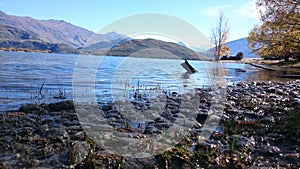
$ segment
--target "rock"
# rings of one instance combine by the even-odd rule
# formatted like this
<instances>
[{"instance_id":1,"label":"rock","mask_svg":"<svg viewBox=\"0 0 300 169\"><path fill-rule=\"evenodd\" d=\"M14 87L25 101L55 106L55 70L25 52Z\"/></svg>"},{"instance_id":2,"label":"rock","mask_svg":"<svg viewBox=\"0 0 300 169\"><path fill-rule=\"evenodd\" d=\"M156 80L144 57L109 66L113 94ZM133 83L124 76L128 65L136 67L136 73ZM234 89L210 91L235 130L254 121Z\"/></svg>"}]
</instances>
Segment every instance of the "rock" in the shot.
<instances>
[{"instance_id":1,"label":"rock","mask_svg":"<svg viewBox=\"0 0 300 169\"><path fill-rule=\"evenodd\" d=\"M101 107L103 111L109 111L113 109L113 106L109 104L107 105L102 105Z\"/></svg>"},{"instance_id":2,"label":"rock","mask_svg":"<svg viewBox=\"0 0 300 169\"><path fill-rule=\"evenodd\" d=\"M78 132L77 132L73 135L72 135L71 139L74 140L85 141L86 140L86 136L84 132L82 131Z\"/></svg>"},{"instance_id":3,"label":"rock","mask_svg":"<svg viewBox=\"0 0 300 169\"><path fill-rule=\"evenodd\" d=\"M70 158L72 164L75 165L82 163L86 158L88 156L89 150L90 147L88 143L84 141L76 141L71 148L70 152L71 158L70 156L71 160Z\"/></svg>"},{"instance_id":4,"label":"rock","mask_svg":"<svg viewBox=\"0 0 300 169\"><path fill-rule=\"evenodd\" d=\"M157 129L156 127L149 125L147 125L145 129L144 134L151 134L158 133L158 134L162 133L162 131Z\"/></svg>"},{"instance_id":5,"label":"rock","mask_svg":"<svg viewBox=\"0 0 300 169\"><path fill-rule=\"evenodd\" d=\"M178 118L176 119L182 118L182 119L186 118L186 116L180 113L176 113L178 114L173 114L173 118Z\"/></svg>"},{"instance_id":6,"label":"rock","mask_svg":"<svg viewBox=\"0 0 300 169\"><path fill-rule=\"evenodd\" d=\"M290 96L295 97L299 97L299 92L297 91L292 91L292 89L289 93Z\"/></svg>"},{"instance_id":7,"label":"rock","mask_svg":"<svg viewBox=\"0 0 300 169\"><path fill-rule=\"evenodd\" d=\"M284 93L282 89L278 88L276 88L275 93L279 95L283 95Z\"/></svg>"},{"instance_id":8,"label":"rock","mask_svg":"<svg viewBox=\"0 0 300 169\"><path fill-rule=\"evenodd\" d=\"M247 147L253 147L256 143L254 138L252 137L248 138L243 136L237 135L231 135L233 136L229 136L228 140L228 144L231 146L235 146L233 147L240 149L246 146Z\"/></svg>"},{"instance_id":9,"label":"rock","mask_svg":"<svg viewBox=\"0 0 300 169\"><path fill-rule=\"evenodd\" d=\"M244 112L241 110L239 110L235 108L228 108L230 109L225 109L226 112L232 115L236 115L241 114Z\"/></svg>"},{"instance_id":10,"label":"rock","mask_svg":"<svg viewBox=\"0 0 300 169\"><path fill-rule=\"evenodd\" d=\"M237 164L243 168L257 168L261 167L278 168L299 168L300 164L299 160L300 140L291 128L298 123L294 116L298 111L300 100L299 92L300 88L300 81L284 83L262 82L244 83L227 87L227 93L220 96L226 98L224 114L221 119L215 113L223 110L221 104L213 104L209 106L213 102L210 89L198 89L196 103L201 107L193 113L198 113L196 119L189 117L181 107L188 107L188 105L180 105L178 98L179 93L169 93L169 108L159 111L160 116L155 116L154 120L146 121L137 127L134 121L129 123L131 134L123 133L131 139L140 139L161 136L164 130L172 126L172 119L179 120L186 118L194 122L193 127L186 137L188 141L181 142L173 149L164 154L171 158L161 160L156 156L148 160L133 159L129 157L120 157L113 155L102 154L103 150L99 145L94 146L88 134L83 130L73 109L74 105L70 102L62 102L49 104L33 105L22 105L19 110L27 113L17 117L7 113L0 116L0 168L17 168L21 166L35 168L41 167L56 168L80 168L89 167L95 163L96 167L111 168L126 168L145 168L162 167L158 163L165 165L166 160L169 168L180 168L175 161L182 161L189 164L191 169L193 165L198 168L238 168ZM125 130L123 125L129 121L114 108L112 103L100 103L100 107L104 112L108 124ZM36 113L42 110L57 111L49 113ZM93 162L86 158L90 152L93 158ZM184 152L180 151L182 147L187 148ZM202 141L202 135L207 137ZM193 97L187 97L187 101Z\"/></svg>"},{"instance_id":11,"label":"rock","mask_svg":"<svg viewBox=\"0 0 300 169\"><path fill-rule=\"evenodd\" d=\"M176 110L171 110L171 112L174 116L175 115L180 113L180 110L178 109L174 109Z\"/></svg>"},{"instance_id":12,"label":"rock","mask_svg":"<svg viewBox=\"0 0 300 169\"><path fill-rule=\"evenodd\" d=\"M262 123L266 124L275 123L275 118L272 116L268 116L266 117L265 117L261 119L261 123Z\"/></svg>"},{"instance_id":13,"label":"rock","mask_svg":"<svg viewBox=\"0 0 300 169\"><path fill-rule=\"evenodd\" d=\"M167 121L160 117L156 118L154 121L157 123L166 123Z\"/></svg>"},{"instance_id":14,"label":"rock","mask_svg":"<svg viewBox=\"0 0 300 169\"><path fill-rule=\"evenodd\" d=\"M274 156L279 154L281 150L280 149L279 147L275 146L266 145L262 145L258 147L257 151L262 155L269 156L269 155Z\"/></svg>"},{"instance_id":15,"label":"rock","mask_svg":"<svg viewBox=\"0 0 300 169\"><path fill-rule=\"evenodd\" d=\"M174 91L172 93L171 91L171 95L174 97L176 97L180 94L178 92Z\"/></svg>"},{"instance_id":16,"label":"rock","mask_svg":"<svg viewBox=\"0 0 300 169\"><path fill-rule=\"evenodd\" d=\"M204 124L204 123L206 120L208 116L208 114L202 114L198 113L196 118L197 122L202 123L200 124Z\"/></svg>"},{"instance_id":17,"label":"rock","mask_svg":"<svg viewBox=\"0 0 300 169\"><path fill-rule=\"evenodd\" d=\"M59 102L55 103L52 103L48 105L50 111L55 112L55 111L68 110L74 110L74 106L73 101L68 100L66 101Z\"/></svg>"},{"instance_id":18,"label":"rock","mask_svg":"<svg viewBox=\"0 0 300 169\"><path fill-rule=\"evenodd\" d=\"M295 107L299 105L300 105L300 99L298 98L293 98L292 101L292 106Z\"/></svg>"},{"instance_id":19,"label":"rock","mask_svg":"<svg viewBox=\"0 0 300 169\"><path fill-rule=\"evenodd\" d=\"M123 118L123 117L120 112L119 112L116 110L111 110L107 112L105 112L105 117L108 118L112 118L119 119Z\"/></svg>"},{"instance_id":20,"label":"rock","mask_svg":"<svg viewBox=\"0 0 300 169\"><path fill-rule=\"evenodd\" d=\"M166 119L168 119L170 121L175 121L176 120L172 113L169 111L166 110L160 115Z\"/></svg>"},{"instance_id":21,"label":"rock","mask_svg":"<svg viewBox=\"0 0 300 169\"><path fill-rule=\"evenodd\" d=\"M277 90L273 87L271 87L266 90L268 93L275 93L276 91Z\"/></svg>"},{"instance_id":22,"label":"rock","mask_svg":"<svg viewBox=\"0 0 300 169\"><path fill-rule=\"evenodd\" d=\"M283 142L285 138L284 135L276 133L267 133L265 139L267 142L273 142L277 145L278 145Z\"/></svg>"},{"instance_id":23,"label":"rock","mask_svg":"<svg viewBox=\"0 0 300 169\"><path fill-rule=\"evenodd\" d=\"M164 130L168 129L170 126L169 124L165 123L157 123L156 122L155 127L159 129Z\"/></svg>"},{"instance_id":24,"label":"rock","mask_svg":"<svg viewBox=\"0 0 300 169\"><path fill-rule=\"evenodd\" d=\"M28 113L32 113L34 111L38 109L38 105L36 104L24 104L26 105L22 105L19 109L20 112Z\"/></svg>"},{"instance_id":25,"label":"rock","mask_svg":"<svg viewBox=\"0 0 300 169\"><path fill-rule=\"evenodd\" d=\"M169 99L167 102L167 107L173 108L177 108L180 107L181 104L179 102L172 100Z\"/></svg>"}]
</instances>

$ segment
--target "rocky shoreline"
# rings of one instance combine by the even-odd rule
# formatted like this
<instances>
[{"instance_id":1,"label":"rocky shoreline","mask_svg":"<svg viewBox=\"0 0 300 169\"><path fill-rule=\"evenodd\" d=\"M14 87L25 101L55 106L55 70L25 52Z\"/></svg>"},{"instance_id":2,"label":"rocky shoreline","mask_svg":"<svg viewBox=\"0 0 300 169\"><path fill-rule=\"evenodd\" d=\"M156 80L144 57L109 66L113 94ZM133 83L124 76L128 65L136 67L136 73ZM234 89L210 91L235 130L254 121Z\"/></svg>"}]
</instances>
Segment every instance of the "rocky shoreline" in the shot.
<instances>
[{"instance_id":1,"label":"rocky shoreline","mask_svg":"<svg viewBox=\"0 0 300 169\"><path fill-rule=\"evenodd\" d=\"M268 82L239 83L226 87L226 98L225 107L219 125L215 130L210 138L206 140L199 140L199 135L204 132L203 124L209 114L211 102L211 89L198 89L196 93L200 95L199 113L196 118L197 122L186 137L177 145L173 148L159 155L149 158L126 158L105 152L100 146L87 136L80 124L72 101L65 101L51 104L29 105L24 105L16 112L8 112L0 115L0 168L130 168L257 168L261 167L276 168L300 168L300 146L300 81L291 81L286 83ZM167 109L171 110L164 112L162 118L152 122L152 125L148 125L138 134L148 136L152 134L162 132L160 127L168 128L173 119L179 116L178 109L181 96L169 98ZM113 105L102 105L101 108L105 113L106 118L111 121L119 122L122 117L115 109ZM117 126L116 131L121 132L137 132L126 126Z\"/></svg>"}]
</instances>

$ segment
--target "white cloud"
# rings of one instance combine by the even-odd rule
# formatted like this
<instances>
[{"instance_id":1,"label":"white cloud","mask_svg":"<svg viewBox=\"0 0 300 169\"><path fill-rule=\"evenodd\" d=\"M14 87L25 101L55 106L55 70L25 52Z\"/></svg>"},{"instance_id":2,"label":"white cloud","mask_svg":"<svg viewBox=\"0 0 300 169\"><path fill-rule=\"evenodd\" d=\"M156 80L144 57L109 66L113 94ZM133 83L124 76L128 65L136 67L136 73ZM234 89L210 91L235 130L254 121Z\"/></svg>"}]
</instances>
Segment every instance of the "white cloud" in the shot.
<instances>
[{"instance_id":1,"label":"white cloud","mask_svg":"<svg viewBox=\"0 0 300 169\"><path fill-rule=\"evenodd\" d=\"M203 10L202 13L206 16L213 17L215 17L219 16L220 11L222 11L226 9L227 8L231 7L231 5L219 5L221 6L216 6Z\"/></svg>"},{"instance_id":2,"label":"white cloud","mask_svg":"<svg viewBox=\"0 0 300 169\"><path fill-rule=\"evenodd\" d=\"M250 0L240 7L238 9L234 10L234 13L237 13L237 16L244 17L250 19L254 19L259 20L259 13L257 9L256 8L256 3L255 5L256 0Z\"/></svg>"}]
</instances>

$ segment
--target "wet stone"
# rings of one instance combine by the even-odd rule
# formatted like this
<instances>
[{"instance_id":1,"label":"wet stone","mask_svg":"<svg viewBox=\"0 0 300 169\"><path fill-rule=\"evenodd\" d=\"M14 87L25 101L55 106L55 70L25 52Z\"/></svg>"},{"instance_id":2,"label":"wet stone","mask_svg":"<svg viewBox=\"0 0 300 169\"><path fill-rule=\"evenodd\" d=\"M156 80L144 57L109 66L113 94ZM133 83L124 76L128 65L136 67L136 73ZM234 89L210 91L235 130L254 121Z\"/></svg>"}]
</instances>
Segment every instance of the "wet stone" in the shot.
<instances>
[{"instance_id":1,"label":"wet stone","mask_svg":"<svg viewBox=\"0 0 300 169\"><path fill-rule=\"evenodd\" d=\"M257 150L260 154L268 156L272 156L279 155L280 151L281 152L280 148L276 146L262 145L258 147Z\"/></svg>"},{"instance_id":2,"label":"wet stone","mask_svg":"<svg viewBox=\"0 0 300 169\"><path fill-rule=\"evenodd\" d=\"M233 136L229 136L228 140L228 144L231 146L233 146L240 149L246 146L249 147L251 147L255 145L256 144L254 138L252 137L248 138L243 136L237 135L231 135Z\"/></svg>"},{"instance_id":3,"label":"wet stone","mask_svg":"<svg viewBox=\"0 0 300 169\"><path fill-rule=\"evenodd\" d=\"M68 100L66 101L59 102L57 103L52 103L48 105L50 111L56 112L54 111L69 110L74 110L74 105L72 101Z\"/></svg>"},{"instance_id":4,"label":"wet stone","mask_svg":"<svg viewBox=\"0 0 300 169\"><path fill-rule=\"evenodd\" d=\"M165 130L169 128L171 126L169 124L165 123L157 123L156 122L155 127L161 130Z\"/></svg>"},{"instance_id":5,"label":"wet stone","mask_svg":"<svg viewBox=\"0 0 300 169\"><path fill-rule=\"evenodd\" d=\"M261 119L262 124L263 123L266 124L275 123L275 118L272 116L268 116Z\"/></svg>"},{"instance_id":6,"label":"wet stone","mask_svg":"<svg viewBox=\"0 0 300 169\"><path fill-rule=\"evenodd\" d=\"M174 117L172 118L176 118L179 119L177 118L182 118L182 119L186 117L182 114L178 113L176 114L171 115Z\"/></svg>"},{"instance_id":7,"label":"wet stone","mask_svg":"<svg viewBox=\"0 0 300 169\"><path fill-rule=\"evenodd\" d=\"M225 110L225 111L230 114L235 114L236 115L244 113L243 112L243 110L239 110L234 108L230 109L231 108Z\"/></svg>"},{"instance_id":8,"label":"wet stone","mask_svg":"<svg viewBox=\"0 0 300 169\"><path fill-rule=\"evenodd\" d=\"M172 115L173 114L177 114L180 113L180 110L178 109L174 109L176 110L171 110Z\"/></svg>"},{"instance_id":9,"label":"wet stone","mask_svg":"<svg viewBox=\"0 0 300 169\"><path fill-rule=\"evenodd\" d=\"M72 154L72 160L73 164L79 164L83 162L86 158L88 155L89 148L89 144L87 142L83 141L76 141L72 146L70 154Z\"/></svg>"},{"instance_id":10,"label":"wet stone","mask_svg":"<svg viewBox=\"0 0 300 169\"><path fill-rule=\"evenodd\" d=\"M20 112L29 113L30 113L38 109L38 105L34 104L24 104L26 105L22 105L19 109Z\"/></svg>"},{"instance_id":11,"label":"wet stone","mask_svg":"<svg viewBox=\"0 0 300 169\"><path fill-rule=\"evenodd\" d=\"M176 120L172 113L169 111L164 111L161 115L161 117L165 117L164 118L169 120L170 121L175 121Z\"/></svg>"},{"instance_id":12,"label":"wet stone","mask_svg":"<svg viewBox=\"0 0 300 169\"><path fill-rule=\"evenodd\" d=\"M204 124L204 123L206 120L208 116L208 114L202 114L198 113L196 118L197 122L202 123L200 124Z\"/></svg>"},{"instance_id":13,"label":"wet stone","mask_svg":"<svg viewBox=\"0 0 300 169\"><path fill-rule=\"evenodd\" d=\"M111 110L107 112L105 112L105 116L106 118L110 118L121 119L122 117L121 113L116 110Z\"/></svg>"},{"instance_id":14,"label":"wet stone","mask_svg":"<svg viewBox=\"0 0 300 169\"><path fill-rule=\"evenodd\" d=\"M9 168L36 168L40 167L53 168L87 168L91 166L98 168L125 168L174 168L183 166L187 168L255 168L263 167L276 168L300 168L299 159L300 141L296 131L298 123L291 121L296 118L299 102L300 80L287 83L264 82L244 83L227 87L227 94L221 97L227 98L225 103L211 101L211 90L198 89L197 93L199 101L195 102L203 106L196 110L197 116L192 128L185 138L176 146L160 155L151 158L151 162L138 160L127 157L123 158L116 155L102 155L104 150L93 142L81 127L76 114L71 108L70 104L66 102L48 105L39 105L38 107L28 108L26 113L18 115L8 113L0 116L0 167ZM180 95L169 93L169 107L159 112L159 118L145 122L137 127L134 122L130 122L111 106L104 107L103 105L113 105L109 103L100 104L99 108L104 110L104 116L111 126L116 125L117 131L125 131L130 133L123 133L131 139L144 139L164 133L173 123L172 119L184 118L184 111L180 115ZM214 114L223 113L222 119ZM42 109L48 112L38 114ZM93 159L89 161L89 152ZM204 124L207 120L212 125ZM287 132L291 128L294 133ZM181 96L190 99L194 97Z\"/></svg>"},{"instance_id":15,"label":"wet stone","mask_svg":"<svg viewBox=\"0 0 300 169\"><path fill-rule=\"evenodd\" d=\"M157 129L156 127L152 126L146 126L145 131L144 129L144 134L149 134L162 133L162 131Z\"/></svg>"},{"instance_id":16,"label":"wet stone","mask_svg":"<svg viewBox=\"0 0 300 169\"><path fill-rule=\"evenodd\" d=\"M101 108L103 111L109 111L113 109L113 105L109 105L111 104L107 105L102 105Z\"/></svg>"},{"instance_id":17,"label":"wet stone","mask_svg":"<svg viewBox=\"0 0 300 169\"><path fill-rule=\"evenodd\" d=\"M276 91L277 90L273 87L271 87L266 90L266 91L270 93L275 93Z\"/></svg>"}]
</instances>

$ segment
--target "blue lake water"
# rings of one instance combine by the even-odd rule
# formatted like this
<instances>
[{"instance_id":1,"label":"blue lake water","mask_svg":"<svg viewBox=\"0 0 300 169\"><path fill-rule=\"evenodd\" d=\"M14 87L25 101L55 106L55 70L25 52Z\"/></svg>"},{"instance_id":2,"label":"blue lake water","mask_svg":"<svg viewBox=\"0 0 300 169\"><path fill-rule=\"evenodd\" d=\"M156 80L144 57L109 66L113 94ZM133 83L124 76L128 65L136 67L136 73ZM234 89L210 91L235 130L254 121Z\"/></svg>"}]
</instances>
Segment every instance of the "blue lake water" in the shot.
<instances>
[{"instance_id":1,"label":"blue lake water","mask_svg":"<svg viewBox=\"0 0 300 169\"><path fill-rule=\"evenodd\" d=\"M196 88L207 87L213 85L218 81L222 81L223 85L250 79L252 74L258 71L257 68L245 64L233 63L218 63L203 61L190 61L190 64L196 68L197 72L193 74L188 74L184 68L180 66L183 60L157 59L153 59L126 57L98 56L91 56L63 54L30 53L22 52L12 52L0 51L0 112L11 110L18 109L21 104L30 103L57 102L61 99L57 97L62 95L71 100L74 95L81 97L80 94L88 93L93 90L96 101L101 102L114 101L125 96L132 95L134 91L138 88L142 91L148 91L156 89L163 91L172 91L187 92L192 91ZM74 84L80 85L80 91L73 92ZM247 70L243 73L239 70Z\"/></svg>"}]
</instances>

